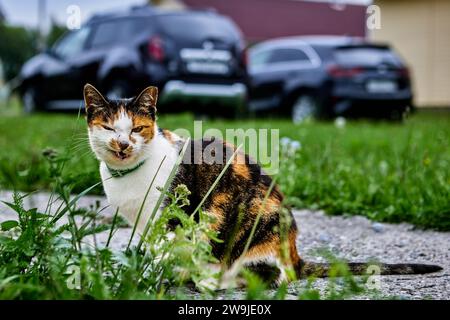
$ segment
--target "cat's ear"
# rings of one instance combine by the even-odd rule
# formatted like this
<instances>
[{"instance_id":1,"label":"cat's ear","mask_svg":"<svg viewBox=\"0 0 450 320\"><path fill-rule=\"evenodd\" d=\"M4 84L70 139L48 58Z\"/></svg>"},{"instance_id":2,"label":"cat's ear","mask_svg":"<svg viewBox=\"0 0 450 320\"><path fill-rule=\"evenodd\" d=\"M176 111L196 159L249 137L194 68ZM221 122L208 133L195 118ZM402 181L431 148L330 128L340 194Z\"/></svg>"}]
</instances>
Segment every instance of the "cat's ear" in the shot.
<instances>
[{"instance_id":1,"label":"cat's ear","mask_svg":"<svg viewBox=\"0 0 450 320\"><path fill-rule=\"evenodd\" d=\"M95 109L104 107L108 105L108 103L106 100L98 90L93 86L87 83L84 87L84 96L85 106L87 111Z\"/></svg>"},{"instance_id":2,"label":"cat's ear","mask_svg":"<svg viewBox=\"0 0 450 320\"><path fill-rule=\"evenodd\" d=\"M135 102L136 107L137 105L138 110L140 110L146 113L155 114L157 109L156 108L157 101L158 97L158 88L154 86L150 86L146 88L136 97Z\"/></svg>"}]
</instances>

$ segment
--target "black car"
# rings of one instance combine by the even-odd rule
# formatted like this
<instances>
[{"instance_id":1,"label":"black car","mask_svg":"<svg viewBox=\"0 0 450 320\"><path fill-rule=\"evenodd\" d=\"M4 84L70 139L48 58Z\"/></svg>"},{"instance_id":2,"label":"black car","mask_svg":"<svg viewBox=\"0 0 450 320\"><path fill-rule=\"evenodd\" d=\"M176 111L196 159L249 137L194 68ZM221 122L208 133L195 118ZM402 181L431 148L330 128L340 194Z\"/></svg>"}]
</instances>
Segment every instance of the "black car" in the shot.
<instances>
[{"instance_id":1,"label":"black car","mask_svg":"<svg viewBox=\"0 0 450 320\"><path fill-rule=\"evenodd\" d=\"M226 17L209 11L182 11L176 12L162 11L146 6L128 9L127 11L94 16L82 28L67 33L49 50L32 58L23 66L20 76L21 82L19 90L23 98L26 111L31 112L37 109L78 109L82 104L82 89L85 83L91 83L106 93L109 98L133 96L149 85L155 85L160 88L160 103L195 101L197 107L213 102L215 106L238 106L245 102L247 94L247 80L245 44L240 31L234 23ZM229 108L221 108L230 112Z\"/></svg>"},{"instance_id":2,"label":"black car","mask_svg":"<svg viewBox=\"0 0 450 320\"><path fill-rule=\"evenodd\" d=\"M249 50L250 93L251 97L250 108L254 111L267 111L274 110L278 113L289 114L297 122L312 116L326 118L341 116L380 116L401 119L406 111L412 107L412 93L409 72L402 60L388 45L374 44L358 38L334 36L305 36L275 39L258 44Z\"/></svg>"}]
</instances>

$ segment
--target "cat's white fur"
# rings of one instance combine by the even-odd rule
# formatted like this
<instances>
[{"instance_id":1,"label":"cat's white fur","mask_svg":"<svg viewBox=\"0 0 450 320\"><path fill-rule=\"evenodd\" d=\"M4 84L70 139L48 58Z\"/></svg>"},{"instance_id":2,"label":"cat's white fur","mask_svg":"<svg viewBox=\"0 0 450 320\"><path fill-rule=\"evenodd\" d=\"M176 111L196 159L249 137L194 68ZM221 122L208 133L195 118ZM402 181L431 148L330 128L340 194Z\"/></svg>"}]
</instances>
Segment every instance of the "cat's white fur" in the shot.
<instances>
[{"instance_id":1,"label":"cat's white fur","mask_svg":"<svg viewBox=\"0 0 450 320\"><path fill-rule=\"evenodd\" d=\"M120 212L133 227L136 223L136 219L148 189L154 176L155 179L146 199L137 227L137 231L142 234L159 198L161 193L157 188L163 188L178 158L178 149L158 132L156 123L154 129L154 137L146 144L138 134L133 137L137 140L133 145L133 155L128 161L124 161L123 166L117 163L117 159L113 159L107 147L110 139L123 139L130 143L128 137L132 129L132 121L124 112L114 124L114 132L99 128L94 128L89 131L89 137L92 148L100 162L100 172L103 185L108 201L112 206L118 208ZM122 177L112 177L108 167L121 170L133 167L145 160L142 166ZM164 160L157 175L157 170L164 158ZM159 215L159 207L155 220Z\"/></svg>"}]
</instances>

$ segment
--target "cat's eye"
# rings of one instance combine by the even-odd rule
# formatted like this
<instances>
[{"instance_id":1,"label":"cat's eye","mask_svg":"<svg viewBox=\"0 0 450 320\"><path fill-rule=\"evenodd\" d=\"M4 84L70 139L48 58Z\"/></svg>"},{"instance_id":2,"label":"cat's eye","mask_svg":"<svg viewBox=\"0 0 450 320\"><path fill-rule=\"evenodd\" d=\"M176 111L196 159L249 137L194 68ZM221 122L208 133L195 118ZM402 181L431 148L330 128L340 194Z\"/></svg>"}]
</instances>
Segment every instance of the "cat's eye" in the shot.
<instances>
[{"instance_id":1,"label":"cat's eye","mask_svg":"<svg viewBox=\"0 0 450 320\"><path fill-rule=\"evenodd\" d=\"M137 133L141 132L144 128L144 126L137 126L139 127L134 127L132 130L133 133Z\"/></svg>"},{"instance_id":2,"label":"cat's eye","mask_svg":"<svg viewBox=\"0 0 450 320\"><path fill-rule=\"evenodd\" d=\"M110 131L114 131L114 129L108 126L104 125L102 125L103 129Z\"/></svg>"}]
</instances>

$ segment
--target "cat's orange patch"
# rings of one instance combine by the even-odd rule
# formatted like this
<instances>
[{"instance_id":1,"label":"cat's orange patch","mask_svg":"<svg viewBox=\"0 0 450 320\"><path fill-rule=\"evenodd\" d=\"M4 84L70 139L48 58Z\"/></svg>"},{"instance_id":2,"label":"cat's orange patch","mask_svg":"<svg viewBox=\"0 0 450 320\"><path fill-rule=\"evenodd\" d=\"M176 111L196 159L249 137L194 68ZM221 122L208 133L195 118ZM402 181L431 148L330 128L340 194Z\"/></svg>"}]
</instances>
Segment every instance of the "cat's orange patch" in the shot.
<instances>
[{"instance_id":1,"label":"cat's orange patch","mask_svg":"<svg viewBox=\"0 0 450 320\"><path fill-rule=\"evenodd\" d=\"M279 210L281 206L280 200L275 197L271 195L271 196L268 197L266 202L265 204L265 208L266 212L275 212Z\"/></svg>"},{"instance_id":2,"label":"cat's orange patch","mask_svg":"<svg viewBox=\"0 0 450 320\"><path fill-rule=\"evenodd\" d=\"M292 228L289 232L288 238L289 248L289 252L290 264L294 266L298 266L300 262L301 259L298 253L296 244L297 234L297 230Z\"/></svg>"},{"instance_id":3,"label":"cat's orange patch","mask_svg":"<svg viewBox=\"0 0 450 320\"><path fill-rule=\"evenodd\" d=\"M138 133L144 138L145 143L147 143L151 140L153 139L155 131L155 121L149 117L147 117L139 115L133 115L132 118L133 123L133 127L137 127L142 126L144 127L142 131Z\"/></svg>"},{"instance_id":4,"label":"cat's orange patch","mask_svg":"<svg viewBox=\"0 0 450 320\"><path fill-rule=\"evenodd\" d=\"M210 214L214 217L215 221L214 222L211 226L212 229L215 230L223 223L223 220L226 215L225 209L227 204L230 202L230 197L228 194L224 193L217 193L212 199L212 205L210 209L208 210Z\"/></svg>"},{"instance_id":5,"label":"cat's orange patch","mask_svg":"<svg viewBox=\"0 0 450 320\"><path fill-rule=\"evenodd\" d=\"M280 238L276 236L272 236L271 238L264 242L256 245L250 248L245 257L247 259L259 259L257 258L263 257L278 256L280 252Z\"/></svg>"},{"instance_id":6,"label":"cat's orange patch","mask_svg":"<svg viewBox=\"0 0 450 320\"><path fill-rule=\"evenodd\" d=\"M266 215L270 215L276 213L281 208L281 204L280 200L276 198L273 194L268 197L263 207L264 198L265 196L265 192L263 198L255 198L252 200L252 204L250 208L250 213L253 215L259 215L257 214Z\"/></svg>"},{"instance_id":7,"label":"cat's orange patch","mask_svg":"<svg viewBox=\"0 0 450 320\"><path fill-rule=\"evenodd\" d=\"M111 139L109 143L109 146L112 150L119 151L121 150L118 140L114 139Z\"/></svg>"},{"instance_id":8,"label":"cat's orange patch","mask_svg":"<svg viewBox=\"0 0 450 320\"><path fill-rule=\"evenodd\" d=\"M106 123L101 115L98 115L98 116L92 119L88 124L88 126L92 129L94 127L100 127L104 125L112 125L111 121L107 122Z\"/></svg>"},{"instance_id":9,"label":"cat's orange patch","mask_svg":"<svg viewBox=\"0 0 450 320\"><path fill-rule=\"evenodd\" d=\"M174 144L175 143L173 135L169 130L164 129L163 132L164 137L172 144Z\"/></svg>"},{"instance_id":10,"label":"cat's orange patch","mask_svg":"<svg viewBox=\"0 0 450 320\"><path fill-rule=\"evenodd\" d=\"M232 168L235 174L236 175L248 181L251 177L250 171L248 166L246 163L246 159L244 154L238 153L235 157L234 162L233 160Z\"/></svg>"}]
</instances>

